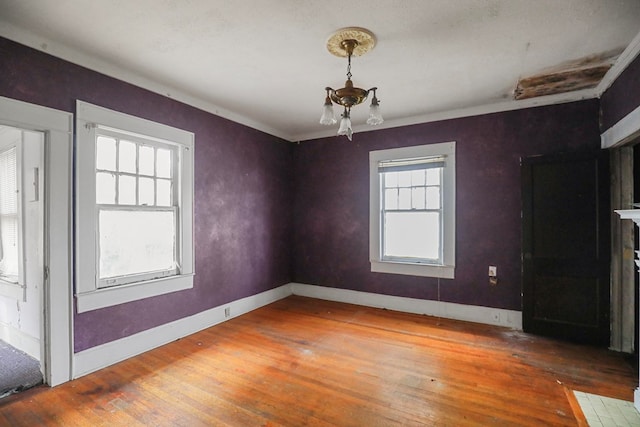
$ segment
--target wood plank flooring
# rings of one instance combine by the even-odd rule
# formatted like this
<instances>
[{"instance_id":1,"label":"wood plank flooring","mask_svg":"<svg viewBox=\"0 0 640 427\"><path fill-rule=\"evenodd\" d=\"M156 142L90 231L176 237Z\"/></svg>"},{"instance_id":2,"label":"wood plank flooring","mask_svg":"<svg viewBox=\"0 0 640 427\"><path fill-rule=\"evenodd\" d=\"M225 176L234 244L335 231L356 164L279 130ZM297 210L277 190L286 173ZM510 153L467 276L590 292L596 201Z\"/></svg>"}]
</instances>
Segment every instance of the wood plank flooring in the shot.
<instances>
[{"instance_id":1,"label":"wood plank flooring","mask_svg":"<svg viewBox=\"0 0 640 427\"><path fill-rule=\"evenodd\" d=\"M624 356L601 349L574 345L532 336L507 329L292 296L237 318L55 388L41 387L0 400L0 425L15 426L52 425L67 426L347 426L515 426L585 426L584 419L574 414L575 403L571 389L631 401L639 380L632 364Z\"/></svg>"}]
</instances>

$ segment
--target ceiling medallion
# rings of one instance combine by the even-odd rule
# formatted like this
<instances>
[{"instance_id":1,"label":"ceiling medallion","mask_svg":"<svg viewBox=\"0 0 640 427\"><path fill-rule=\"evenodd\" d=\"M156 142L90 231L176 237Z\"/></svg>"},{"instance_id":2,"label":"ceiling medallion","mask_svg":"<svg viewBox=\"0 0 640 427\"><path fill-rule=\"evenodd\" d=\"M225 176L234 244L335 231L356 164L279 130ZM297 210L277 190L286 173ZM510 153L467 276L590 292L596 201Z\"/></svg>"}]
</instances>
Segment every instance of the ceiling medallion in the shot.
<instances>
[{"instance_id":1,"label":"ceiling medallion","mask_svg":"<svg viewBox=\"0 0 640 427\"><path fill-rule=\"evenodd\" d=\"M373 92L367 124L372 125L382 124L383 120L380 112L379 101L376 96L376 87L365 90L354 86L352 81L351 64L351 56L362 56L373 48L376 43L375 36L370 31L363 28L351 27L339 30L330 37L327 42L327 50L335 56L348 58L347 79L343 88L337 89L326 87L326 95L323 112L320 123L326 125L332 125L337 123L333 109L333 102L344 107L344 111L341 115L341 118L338 135L346 135L351 142L353 132L350 117L350 111L352 106L360 104L366 100L370 92Z\"/></svg>"}]
</instances>

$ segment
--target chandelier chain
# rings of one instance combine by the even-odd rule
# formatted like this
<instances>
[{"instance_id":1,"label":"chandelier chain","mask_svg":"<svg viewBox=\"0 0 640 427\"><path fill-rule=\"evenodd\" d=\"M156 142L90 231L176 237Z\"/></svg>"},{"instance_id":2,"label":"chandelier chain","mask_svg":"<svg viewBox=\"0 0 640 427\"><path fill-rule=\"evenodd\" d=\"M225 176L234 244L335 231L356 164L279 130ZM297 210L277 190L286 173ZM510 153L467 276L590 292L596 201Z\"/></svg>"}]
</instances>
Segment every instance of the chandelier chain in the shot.
<instances>
[{"instance_id":1,"label":"chandelier chain","mask_svg":"<svg viewBox=\"0 0 640 427\"><path fill-rule=\"evenodd\" d=\"M348 58L347 76L348 80L351 80L352 75L351 70L351 53L349 53Z\"/></svg>"}]
</instances>

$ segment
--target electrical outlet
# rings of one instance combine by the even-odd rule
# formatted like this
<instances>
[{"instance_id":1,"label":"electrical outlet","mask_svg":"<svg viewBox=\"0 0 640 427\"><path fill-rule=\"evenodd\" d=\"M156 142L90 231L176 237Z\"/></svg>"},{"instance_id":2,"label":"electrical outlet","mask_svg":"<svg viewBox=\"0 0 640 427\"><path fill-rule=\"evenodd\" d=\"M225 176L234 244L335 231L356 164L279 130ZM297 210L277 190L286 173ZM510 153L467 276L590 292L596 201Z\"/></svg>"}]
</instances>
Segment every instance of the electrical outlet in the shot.
<instances>
[{"instance_id":1,"label":"electrical outlet","mask_svg":"<svg viewBox=\"0 0 640 427\"><path fill-rule=\"evenodd\" d=\"M500 323L500 313L499 311L496 311L492 312L492 318L493 322L498 323Z\"/></svg>"},{"instance_id":2,"label":"electrical outlet","mask_svg":"<svg viewBox=\"0 0 640 427\"><path fill-rule=\"evenodd\" d=\"M488 275L491 277L497 277L497 267L495 266L489 266Z\"/></svg>"},{"instance_id":3,"label":"electrical outlet","mask_svg":"<svg viewBox=\"0 0 640 427\"><path fill-rule=\"evenodd\" d=\"M226 307L224 310L224 314L225 318L229 318L230 316L230 307Z\"/></svg>"}]
</instances>

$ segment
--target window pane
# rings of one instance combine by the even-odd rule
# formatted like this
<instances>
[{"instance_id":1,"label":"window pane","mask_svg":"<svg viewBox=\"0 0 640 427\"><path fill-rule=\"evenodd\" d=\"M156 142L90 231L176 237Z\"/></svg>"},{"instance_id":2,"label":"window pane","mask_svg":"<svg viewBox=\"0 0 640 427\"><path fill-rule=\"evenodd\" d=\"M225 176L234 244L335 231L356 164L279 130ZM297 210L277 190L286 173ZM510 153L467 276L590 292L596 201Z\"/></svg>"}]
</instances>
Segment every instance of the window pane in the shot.
<instances>
[{"instance_id":1,"label":"window pane","mask_svg":"<svg viewBox=\"0 0 640 427\"><path fill-rule=\"evenodd\" d=\"M116 171L116 140L113 138L102 136L98 136L96 146L96 169Z\"/></svg>"},{"instance_id":2,"label":"window pane","mask_svg":"<svg viewBox=\"0 0 640 427\"><path fill-rule=\"evenodd\" d=\"M99 214L99 241L100 245L99 264L99 275L100 279L157 271L169 270L176 267L175 256L175 211L141 211L101 210Z\"/></svg>"},{"instance_id":3,"label":"window pane","mask_svg":"<svg viewBox=\"0 0 640 427\"><path fill-rule=\"evenodd\" d=\"M401 188L397 191L399 191L399 195L398 208L401 209L411 209L411 188Z\"/></svg>"},{"instance_id":4,"label":"window pane","mask_svg":"<svg viewBox=\"0 0 640 427\"><path fill-rule=\"evenodd\" d=\"M116 176L111 173L99 172L96 176L96 203L101 204L116 204Z\"/></svg>"},{"instance_id":5,"label":"window pane","mask_svg":"<svg viewBox=\"0 0 640 427\"><path fill-rule=\"evenodd\" d=\"M398 208L398 190L394 188L390 189L386 189L385 192L385 204L384 209L389 210L394 210Z\"/></svg>"},{"instance_id":6,"label":"window pane","mask_svg":"<svg viewBox=\"0 0 640 427\"><path fill-rule=\"evenodd\" d=\"M385 187L397 187L398 185L398 179L397 172L388 172L384 174L385 178Z\"/></svg>"},{"instance_id":7,"label":"window pane","mask_svg":"<svg viewBox=\"0 0 640 427\"><path fill-rule=\"evenodd\" d=\"M427 187L427 194L426 192L427 200L427 209L440 209L440 187Z\"/></svg>"},{"instance_id":8,"label":"window pane","mask_svg":"<svg viewBox=\"0 0 640 427\"><path fill-rule=\"evenodd\" d=\"M384 220L384 243L383 256L388 257L415 258L433 260L438 260L440 251L440 214L437 212L386 212Z\"/></svg>"},{"instance_id":9,"label":"window pane","mask_svg":"<svg viewBox=\"0 0 640 427\"><path fill-rule=\"evenodd\" d=\"M171 151L167 149L157 149L156 152L157 157L157 161L156 166L157 164L156 176L166 178L171 178Z\"/></svg>"},{"instance_id":10,"label":"window pane","mask_svg":"<svg viewBox=\"0 0 640 427\"><path fill-rule=\"evenodd\" d=\"M157 184L157 200L156 204L159 206L171 206L172 202L171 191L172 189L170 180L162 179L157 179L156 186Z\"/></svg>"},{"instance_id":11,"label":"window pane","mask_svg":"<svg viewBox=\"0 0 640 427\"><path fill-rule=\"evenodd\" d=\"M131 176L121 175L119 177L119 197L118 204L125 205L132 205L136 204L136 178Z\"/></svg>"},{"instance_id":12,"label":"window pane","mask_svg":"<svg viewBox=\"0 0 640 427\"><path fill-rule=\"evenodd\" d=\"M0 246L0 275L6 280L17 283L19 254L18 247L18 221L17 164L17 149L13 147L0 153Z\"/></svg>"},{"instance_id":13,"label":"window pane","mask_svg":"<svg viewBox=\"0 0 640 427\"><path fill-rule=\"evenodd\" d=\"M442 169L443 168L434 168L430 169L427 169L426 172L427 185L440 185L440 180Z\"/></svg>"},{"instance_id":14,"label":"window pane","mask_svg":"<svg viewBox=\"0 0 640 427\"><path fill-rule=\"evenodd\" d=\"M398 178L398 186L403 187L410 187L411 185L411 171L400 171L402 172L397 172Z\"/></svg>"},{"instance_id":15,"label":"window pane","mask_svg":"<svg viewBox=\"0 0 640 427\"><path fill-rule=\"evenodd\" d=\"M412 188L412 208L415 209L425 209L425 187L416 187Z\"/></svg>"},{"instance_id":16,"label":"window pane","mask_svg":"<svg viewBox=\"0 0 640 427\"><path fill-rule=\"evenodd\" d=\"M154 174L154 148L149 146L139 146L139 174L153 176Z\"/></svg>"},{"instance_id":17,"label":"window pane","mask_svg":"<svg viewBox=\"0 0 640 427\"><path fill-rule=\"evenodd\" d=\"M132 142L126 141L121 140L119 144L119 171L124 172L132 173L136 173L136 144Z\"/></svg>"},{"instance_id":18,"label":"window pane","mask_svg":"<svg viewBox=\"0 0 640 427\"><path fill-rule=\"evenodd\" d=\"M420 170L411 171L411 176L412 186L417 186L424 185L425 183L425 170L424 169Z\"/></svg>"},{"instance_id":19,"label":"window pane","mask_svg":"<svg viewBox=\"0 0 640 427\"><path fill-rule=\"evenodd\" d=\"M5 280L17 283L19 274L18 265L18 253L18 219L17 215L0 215L0 227L2 250L2 259L0 262L0 275Z\"/></svg>"},{"instance_id":20,"label":"window pane","mask_svg":"<svg viewBox=\"0 0 640 427\"><path fill-rule=\"evenodd\" d=\"M154 205L154 179L150 178L140 177L138 181L139 190L138 201L138 205L146 205L150 206Z\"/></svg>"}]
</instances>

